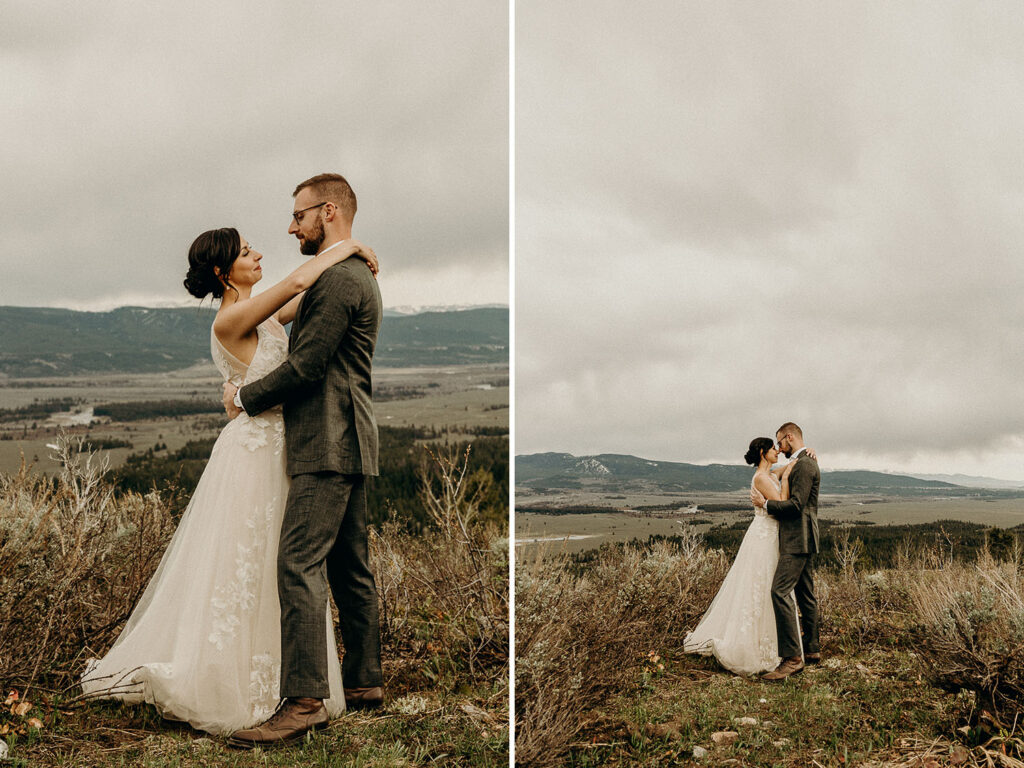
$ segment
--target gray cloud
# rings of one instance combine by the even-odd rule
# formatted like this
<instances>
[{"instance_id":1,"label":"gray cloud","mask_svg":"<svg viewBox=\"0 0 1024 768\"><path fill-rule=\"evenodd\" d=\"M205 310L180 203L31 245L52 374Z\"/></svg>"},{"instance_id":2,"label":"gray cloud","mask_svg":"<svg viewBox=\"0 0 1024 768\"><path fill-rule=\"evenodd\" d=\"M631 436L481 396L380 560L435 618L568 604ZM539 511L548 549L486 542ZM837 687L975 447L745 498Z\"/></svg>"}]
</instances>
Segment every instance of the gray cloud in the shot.
<instances>
[{"instance_id":1,"label":"gray cloud","mask_svg":"<svg viewBox=\"0 0 1024 768\"><path fill-rule=\"evenodd\" d=\"M1013 5L789 3L786 14L761 4L641 2L626 14L618 3L518 4L517 61L516 450L617 451L664 459L738 461L751 437L770 433L786 418L801 422L830 465L980 473L1024 479L1024 413L1017 405L1024 366L1020 291L1024 281L1024 143L1019 140L1024 24L1016 23Z\"/></svg>"},{"instance_id":2,"label":"gray cloud","mask_svg":"<svg viewBox=\"0 0 1024 768\"><path fill-rule=\"evenodd\" d=\"M20 3L4 0L4 28L0 35L2 161L4 206L0 210L0 251L5 275L0 304L86 304L131 295L187 299L180 287L188 246L199 231L233 224L264 250L267 278L277 279L300 262L294 239L286 234L291 192L297 182L323 170L341 171L352 182L361 202L354 233L375 247L385 266L381 281L386 303L480 303L506 300L508 249L508 9L483 0L426 5L410 2L372 4L312 2L253 4Z\"/></svg>"}]
</instances>

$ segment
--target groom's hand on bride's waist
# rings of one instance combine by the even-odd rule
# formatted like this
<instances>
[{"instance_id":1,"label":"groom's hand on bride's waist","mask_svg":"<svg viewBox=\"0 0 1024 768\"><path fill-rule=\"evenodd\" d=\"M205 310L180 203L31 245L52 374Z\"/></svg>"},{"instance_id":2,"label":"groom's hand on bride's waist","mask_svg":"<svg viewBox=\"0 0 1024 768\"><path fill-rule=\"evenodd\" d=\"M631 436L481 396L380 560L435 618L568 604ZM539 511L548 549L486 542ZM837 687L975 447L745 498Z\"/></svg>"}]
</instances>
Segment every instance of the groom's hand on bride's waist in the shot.
<instances>
[{"instance_id":1,"label":"groom's hand on bride's waist","mask_svg":"<svg viewBox=\"0 0 1024 768\"><path fill-rule=\"evenodd\" d=\"M223 391L222 402L229 419L234 419L243 412L235 403L234 401L238 388L230 382L225 382L223 386Z\"/></svg>"},{"instance_id":2,"label":"groom's hand on bride's waist","mask_svg":"<svg viewBox=\"0 0 1024 768\"><path fill-rule=\"evenodd\" d=\"M766 504L766 500L764 496L755 488L751 488L750 495L751 501L755 507L764 507Z\"/></svg>"}]
</instances>

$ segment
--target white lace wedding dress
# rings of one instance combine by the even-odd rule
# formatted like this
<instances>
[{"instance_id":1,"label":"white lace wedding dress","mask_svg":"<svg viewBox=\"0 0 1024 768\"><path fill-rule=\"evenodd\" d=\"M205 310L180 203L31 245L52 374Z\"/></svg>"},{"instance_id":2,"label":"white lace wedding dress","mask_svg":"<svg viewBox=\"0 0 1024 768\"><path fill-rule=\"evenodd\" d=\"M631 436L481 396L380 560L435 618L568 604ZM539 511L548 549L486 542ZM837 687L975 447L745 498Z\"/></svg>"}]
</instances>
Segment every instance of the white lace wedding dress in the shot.
<instances>
[{"instance_id":1,"label":"white lace wedding dress","mask_svg":"<svg viewBox=\"0 0 1024 768\"><path fill-rule=\"evenodd\" d=\"M279 406L252 418L244 414L231 421L218 436L208 463L174 535L152 579L118 639L103 659L89 661L82 680L83 693L98 698L116 698L132 703L150 702L166 718L184 721L201 730L221 734L254 725L270 716L279 704L281 644L276 560L282 516L289 486L285 468L283 420ZM249 366L234 358L210 332L213 359L221 373L237 385L258 379L277 367L287 356L287 334L273 317L258 326L258 347ZM338 654L329 653L330 716L337 716L345 707ZM329 609L324 618L329 650L337 648Z\"/></svg>"},{"instance_id":2,"label":"white lace wedding dress","mask_svg":"<svg viewBox=\"0 0 1024 768\"><path fill-rule=\"evenodd\" d=\"M684 638L684 651L715 656L722 666L739 675L751 675L775 669L780 662L775 617L771 596L771 587L779 557L779 523L762 507L758 507L741 543L735 559L711 605L695 629ZM769 473L774 483L779 486L777 478Z\"/></svg>"}]
</instances>

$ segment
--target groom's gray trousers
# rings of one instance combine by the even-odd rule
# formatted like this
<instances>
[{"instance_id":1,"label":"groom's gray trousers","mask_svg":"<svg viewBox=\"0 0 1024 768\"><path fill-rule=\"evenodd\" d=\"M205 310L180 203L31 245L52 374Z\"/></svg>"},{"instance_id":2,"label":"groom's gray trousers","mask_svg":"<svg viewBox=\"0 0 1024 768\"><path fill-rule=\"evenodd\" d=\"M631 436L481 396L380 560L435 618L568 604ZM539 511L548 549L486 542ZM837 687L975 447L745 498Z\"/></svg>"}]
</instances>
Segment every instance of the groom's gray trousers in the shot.
<instances>
[{"instance_id":1,"label":"groom's gray trousers","mask_svg":"<svg viewBox=\"0 0 1024 768\"><path fill-rule=\"evenodd\" d=\"M330 692L328 678L328 655L338 650L327 646L328 583L337 606L343 646L343 683L345 688L382 686L378 598L368 556L367 511L364 475L327 472L294 474L283 519L278 558L278 586L281 609L282 651L281 697L329 698Z\"/></svg>"},{"instance_id":2,"label":"groom's gray trousers","mask_svg":"<svg viewBox=\"0 0 1024 768\"><path fill-rule=\"evenodd\" d=\"M801 639L797 634L797 626L803 637L803 653L820 653L818 633L818 607L814 592L812 554L793 554L781 553L773 581L771 592L777 627L779 655L782 659L801 656ZM799 624L796 616L799 606Z\"/></svg>"}]
</instances>

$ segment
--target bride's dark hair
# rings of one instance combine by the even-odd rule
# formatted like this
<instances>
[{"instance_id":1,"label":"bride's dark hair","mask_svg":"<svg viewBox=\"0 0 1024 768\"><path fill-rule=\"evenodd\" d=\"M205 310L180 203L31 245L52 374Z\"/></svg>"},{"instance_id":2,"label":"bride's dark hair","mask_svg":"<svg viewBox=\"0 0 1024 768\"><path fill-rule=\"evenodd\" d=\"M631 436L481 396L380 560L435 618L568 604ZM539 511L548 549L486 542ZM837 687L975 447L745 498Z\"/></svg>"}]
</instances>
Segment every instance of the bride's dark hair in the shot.
<instances>
[{"instance_id":1,"label":"bride's dark hair","mask_svg":"<svg viewBox=\"0 0 1024 768\"><path fill-rule=\"evenodd\" d=\"M218 273L226 280L233 264L240 252L240 235L235 228L222 228L205 232L198 236L192 244L188 253L189 269L183 283L190 294L201 300L211 293L214 298L222 298L226 286L218 277Z\"/></svg>"},{"instance_id":2,"label":"bride's dark hair","mask_svg":"<svg viewBox=\"0 0 1024 768\"><path fill-rule=\"evenodd\" d=\"M744 457L746 463L754 466L758 465L764 453L773 448L774 442L771 438L763 437L759 437L752 440L748 450Z\"/></svg>"}]
</instances>

